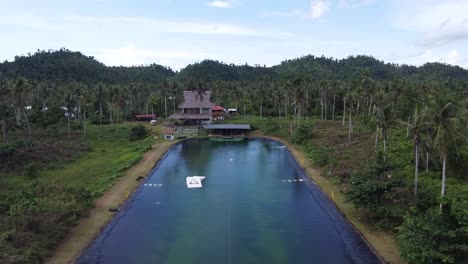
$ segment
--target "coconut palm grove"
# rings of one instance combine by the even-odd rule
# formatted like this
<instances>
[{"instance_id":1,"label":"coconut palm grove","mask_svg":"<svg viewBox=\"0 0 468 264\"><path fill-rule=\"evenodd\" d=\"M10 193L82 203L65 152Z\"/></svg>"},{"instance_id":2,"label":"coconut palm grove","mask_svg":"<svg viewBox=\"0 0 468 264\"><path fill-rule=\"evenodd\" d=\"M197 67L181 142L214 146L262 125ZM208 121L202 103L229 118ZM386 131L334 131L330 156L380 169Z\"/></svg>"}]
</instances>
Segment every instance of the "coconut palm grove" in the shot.
<instances>
[{"instance_id":1,"label":"coconut palm grove","mask_svg":"<svg viewBox=\"0 0 468 264\"><path fill-rule=\"evenodd\" d=\"M468 69L441 63L427 63L419 67L388 63L363 55L338 59L310 55L288 60L272 66L230 64L214 60L195 62L177 71L165 66L156 64L137 66L107 66L90 56L63 48L59 50L41 50L0 63L0 122L2 133L0 148L0 264L45 263L82 218L86 220L98 200L131 168L142 160L144 153L164 142L163 129L174 125L168 117L177 112L184 91L211 92L211 102L226 108L236 109L236 113L214 123L249 124L252 129L247 136L268 136L280 140L300 153L321 175L324 181L318 183L322 190L384 260L396 263L464 263L468 258ZM149 121L135 121L135 115L154 115L158 125L151 127ZM385 244L366 235L374 232L388 236ZM387 256L390 246L397 249L395 256ZM201 130L196 137L207 137Z\"/></svg>"}]
</instances>

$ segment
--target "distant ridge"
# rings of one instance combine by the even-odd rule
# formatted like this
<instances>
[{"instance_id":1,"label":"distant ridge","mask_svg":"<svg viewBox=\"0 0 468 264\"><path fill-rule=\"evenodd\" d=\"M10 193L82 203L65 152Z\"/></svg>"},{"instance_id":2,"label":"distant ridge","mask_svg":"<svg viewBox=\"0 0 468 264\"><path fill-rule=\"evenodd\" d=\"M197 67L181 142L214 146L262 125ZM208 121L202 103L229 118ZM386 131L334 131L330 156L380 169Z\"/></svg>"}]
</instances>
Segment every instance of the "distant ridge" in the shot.
<instances>
[{"instance_id":1,"label":"distant ridge","mask_svg":"<svg viewBox=\"0 0 468 264\"><path fill-rule=\"evenodd\" d=\"M328 58L323 56L319 57L311 55L284 61L272 67L229 64L215 60L206 60L188 65L177 73L170 68L156 64L126 67L127 66L107 66L90 56L85 55L79 52L63 48L59 50L39 51L33 54L16 56L14 61L0 63L0 74L9 77L23 76L29 79L57 81L78 81L88 83L104 82L109 83L159 83L168 78L173 78L185 82L193 80L208 82L221 81L251 81L264 79L291 78L331 79L352 81L358 75L364 71L368 72L371 77L377 80L392 80L401 78L422 81L442 81L455 80L464 81L468 80L468 71L460 67L441 63L427 63L419 67L386 63L369 56L361 55L340 59Z\"/></svg>"}]
</instances>

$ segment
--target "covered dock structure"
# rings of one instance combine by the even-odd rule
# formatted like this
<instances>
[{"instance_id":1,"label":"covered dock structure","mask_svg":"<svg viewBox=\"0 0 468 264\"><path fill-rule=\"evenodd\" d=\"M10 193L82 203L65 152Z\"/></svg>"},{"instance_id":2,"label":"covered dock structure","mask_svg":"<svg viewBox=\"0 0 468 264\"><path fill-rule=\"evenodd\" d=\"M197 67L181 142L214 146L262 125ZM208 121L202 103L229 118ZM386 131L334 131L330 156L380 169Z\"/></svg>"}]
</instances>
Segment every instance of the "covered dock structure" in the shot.
<instances>
[{"instance_id":1,"label":"covered dock structure","mask_svg":"<svg viewBox=\"0 0 468 264\"><path fill-rule=\"evenodd\" d=\"M208 125L204 125L203 128L208 131L209 136L214 138L221 139L227 139L225 140L234 139L242 139L245 137L245 133L252 129L251 128L249 124L212 124Z\"/></svg>"}]
</instances>

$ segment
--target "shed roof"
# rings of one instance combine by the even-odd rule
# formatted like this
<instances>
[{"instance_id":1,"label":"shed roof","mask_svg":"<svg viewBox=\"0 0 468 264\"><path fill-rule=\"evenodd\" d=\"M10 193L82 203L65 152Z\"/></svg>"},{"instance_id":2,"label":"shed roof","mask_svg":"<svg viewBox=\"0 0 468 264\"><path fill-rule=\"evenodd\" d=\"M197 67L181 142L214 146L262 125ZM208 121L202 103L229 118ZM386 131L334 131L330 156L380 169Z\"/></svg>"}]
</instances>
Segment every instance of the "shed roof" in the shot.
<instances>
[{"instance_id":1,"label":"shed roof","mask_svg":"<svg viewBox=\"0 0 468 264\"><path fill-rule=\"evenodd\" d=\"M215 111L224 111L225 109L221 106L219 105L215 105L212 110Z\"/></svg>"},{"instance_id":2,"label":"shed roof","mask_svg":"<svg viewBox=\"0 0 468 264\"><path fill-rule=\"evenodd\" d=\"M184 98L184 102L180 104L179 103L179 108L212 108L216 105L210 101L211 93L211 91L206 91L202 93L200 93L196 91L185 91L183 92Z\"/></svg>"},{"instance_id":3,"label":"shed roof","mask_svg":"<svg viewBox=\"0 0 468 264\"><path fill-rule=\"evenodd\" d=\"M212 124L210 125L204 125L203 128L206 129L233 129L246 130L250 130L251 128L249 124Z\"/></svg>"}]
</instances>

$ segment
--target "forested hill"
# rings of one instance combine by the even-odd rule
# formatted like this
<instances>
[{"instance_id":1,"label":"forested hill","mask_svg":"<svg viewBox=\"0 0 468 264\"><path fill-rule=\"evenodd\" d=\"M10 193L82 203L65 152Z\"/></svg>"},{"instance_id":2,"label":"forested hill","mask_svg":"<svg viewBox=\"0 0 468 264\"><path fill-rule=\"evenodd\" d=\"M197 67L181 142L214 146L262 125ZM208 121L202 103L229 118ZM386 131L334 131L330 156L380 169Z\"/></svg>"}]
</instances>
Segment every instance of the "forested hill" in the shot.
<instances>
[{"instance_id":1,"label":"forested hill","mask_svg":"<svg viewBox=\"0 0 468 264\"><path fill-rule=\"evenodd\" d=\"M400 79L418 81L446 81L450 80L463 81L468 81L468 71L460 67L439 63L428 63L419 67L386 63L369 56L352 56L340 60L332 58L320 57L309 55L294 59L284 61L272 67L228 64L214 60L206 60L188 65L177 73L168 67L155 64L143 66L123 67L109 67L98 61L93 57L86 56L81 53L64 49L54 51L39 51L33 54L16 56L14 61L0 63L0 72L5 77L14 77L21 76L28 79L54 81L75 81L87 83L93 83L102 82L112 84L147 83L160 83L165 79L173 77L178 81L184 82L195 81L211 82L216 81L256 81L268 79L280 79L287 80L301 78L309 78L316 81L325 79L349 81L356 80L364 72L375 80L383 81Z\"/></svg>"},{"instance_id":2,"label":"forested hill","mask_svg":"<svg viewBox=\"0 0 468 264\"><path fill-rule=\"evenodd\" d=\"M246 64L242 65L227 64L213 60L205 60L198 63L190 64L181 70L177 75L177 79L181 81L196 80L200 80L204 82L221 81L252 81L276 76L276 72L271 67L251 66Z\"/></svg>"},{"instance_id":3,"label":"forested hill","mask_svg":"<svg viewBox=\"0 0 468 264\"><path fill-rule=\"evenodd\" d=\"M45 81L74 81L88 83L95 83L99 82L112 83L129 83L133 82L142 83L153 83L158 82L175 74L170 68L154 64L146 66L141 66L125 67L121 66L117 67L108 67L98 61L93 57L85 56L80 52L76 52L65 49L61 49L56 51L39 51L33 54L16 56L14 61L8 62L0 63L0 73L7 77L14 77L21 76L29 79Z\"/></svg>"},{"instance_id":4,"label":"forested hill","mask_svg":"<svg viewBox=\"0 0 468 264\"><path fill-rule=\"evenodd\" d=\"M353 80L364 71L368 71L369 76L375 80L382 80L409 79L421 81L425 81L468 80L468 71L458 66L454 66L440 63L427 63L420 67L392 64L383 62L369 56L351 56L345 59L339 60L331 58L319 57L310 55L299 58L284 61L279 65L272 67L278 74L286 78L294 78L306 75L312 78L319 79Z\"/></svg>"}]
</instances>

